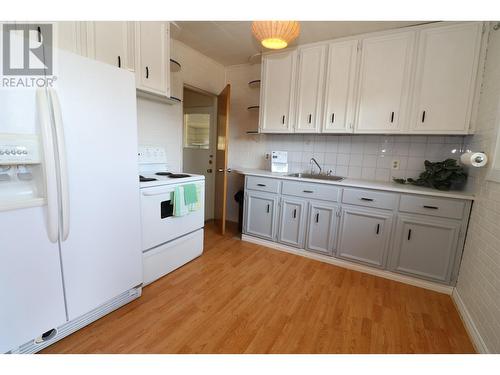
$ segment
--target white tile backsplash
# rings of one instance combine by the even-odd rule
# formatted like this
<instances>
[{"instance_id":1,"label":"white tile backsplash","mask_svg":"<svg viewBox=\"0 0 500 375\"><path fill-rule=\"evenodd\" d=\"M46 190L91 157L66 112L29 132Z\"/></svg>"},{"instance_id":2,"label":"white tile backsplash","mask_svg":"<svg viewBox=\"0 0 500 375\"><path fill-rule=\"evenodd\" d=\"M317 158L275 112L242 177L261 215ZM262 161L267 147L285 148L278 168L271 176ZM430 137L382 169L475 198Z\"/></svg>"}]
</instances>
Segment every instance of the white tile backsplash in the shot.
<instances>
[{"instance_id":1,"label":"white tile backsplash","mask_svg":"<svg viewBox=\"0 0 500 375\"><path fill-rule=\"evenodd\" d=\"M439 161L450 157L458 159L460 152L463 148L464 136L450 137L435 136L363 135L322 135L261 135L265 140L267 152L274 150L289 151L289 171L294 172L307 172L311 170L310 159L314 157L325 171L332 169L337 175L374 180L389 181L394 177L417 177L424 169L424 160ZM400 165L398 170L391 170L393 160L398 160ZM248 168L258 163L249 161ZM255 158L262 157L255 153Z\"/></svg>"}]
</instances>

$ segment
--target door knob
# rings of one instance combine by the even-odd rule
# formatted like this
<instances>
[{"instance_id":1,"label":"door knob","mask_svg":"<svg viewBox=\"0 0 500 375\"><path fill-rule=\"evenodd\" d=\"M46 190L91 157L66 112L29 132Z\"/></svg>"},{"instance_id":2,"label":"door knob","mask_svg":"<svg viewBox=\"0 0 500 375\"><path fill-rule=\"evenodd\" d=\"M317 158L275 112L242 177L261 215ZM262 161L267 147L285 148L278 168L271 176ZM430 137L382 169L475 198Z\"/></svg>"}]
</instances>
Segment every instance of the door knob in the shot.
<instances>
[{"instance_id":1,"label":"door knob","mask_svg":"<svg viewBox=\"0 0 500 375\"><path fill-rule=\"evenodd\" d=\"M220 168L219 167L218 172L224 172L224 169Z\"/></svg>"},{"instance_id":2,"label":"door knob","mask_svg":"<svg viewBox=\"0 0 500 375\"><path fill-rule=\"evenodd\" d=\"M229 168L226 170L228 173L232 172L232 170L233 169ZM224 169L220 168L219 167L218 172L224 172Z\"/></svg>"}]
</instances>

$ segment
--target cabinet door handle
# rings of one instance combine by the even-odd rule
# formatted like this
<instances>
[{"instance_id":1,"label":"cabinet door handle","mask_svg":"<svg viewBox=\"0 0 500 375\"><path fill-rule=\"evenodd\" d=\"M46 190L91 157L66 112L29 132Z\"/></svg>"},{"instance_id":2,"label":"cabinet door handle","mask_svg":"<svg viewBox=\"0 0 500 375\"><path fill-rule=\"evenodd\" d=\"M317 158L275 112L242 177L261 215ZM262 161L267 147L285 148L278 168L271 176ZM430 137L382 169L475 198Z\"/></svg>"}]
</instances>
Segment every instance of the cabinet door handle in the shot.
<instances>
[{"instance_id":1,"label":"cabinet door handle","mask_svg":"<svg viewBox=\"0 0 500 375\"><path fill-rule=\"evenodd\" d=\"M146 66L146 79L150 78L149 77L149 68L150 67Z\"/></svg>"},{"instance_id":2,"label":"cabinet door handle","mask_svg":"<svg viewBox=\"0 0 500 375\"><path fill-rule=\"evenodd\" d=\"M331 123L333 124L335 119L335 115L336 114L332 113L331 118Z\"/></svg>"},{"instance_id":3,"label":"cabinet door handle","mask_svg":"<svg viewBox=\"0 0 500 375\"><path fill-rule=\"evenodd\" d=\"M431 209L439 209L439 207L435 206L423 205L424 208Z\"/></svg>"},{"instance_id":4,"label":"cabinet door handle","mask_svg":"<svg viewBox=\"0 0 500 375\"><path fill-rule=\"evenodd\" d=\"M378 235L380 231L380 224L377 224L376 230L376 234Z\"/></svg>"},{"instance_id":5,"label":"cabinet door handle","mask_svg":"<svg viewBox=\"0 0 500 375\"><path fill-rule=\"evenodd\" d=\"M121 56L118 56L118 67L121 68Z\"/></svg>"},{"instance_id":6,"label":"cabinet door handle","mask_svg":"<svg viewBox=\"0 0 500 375\"><path fill-rule=\"evenodd\" d=\"M409 229L408 232L407 240L409 241L411 239L411 235L412 231L413 230Z\"/></svg>"},{"instance_id":7,"label":"cabinet door handle","mask_svg":"<svg viewBox=\"0 0 500 375\"><path fill-rule=\"evenodd\" d=\"M267 204L267 207L266 212L269 213L270 211L270 204Z\"/></svg>"},{"instance_id":8,"label":"cabinet door handle","mask_svg":"<svg viewBox=\"0 0 500 375\"><path fill-rule=\"evenodd\" d=\"M424 123L426 114L426 113L425 109L422 113L421 122Z\"/></svg>"},{"instance_id":9,"label":"cabinet door handle","mask_svg":"<svg viewBox=\"0 0 500 375\"><path fill-rule=\"evenodd\" d=\"M257 186L264 187L266 186L266 184L258 183Z\"/></svg>"},{"instance_id":10,"label":"cabinet door handle","mask_svg":"<svg viewBox=\"0 0 500 375\"><path fill-rule=\"evenodd\" d=\"M303 190L304 193L314 193L314 191L310 190Z\"/></svg>"},{"instance_id":11,"label":"cabinet door handle","mask_svg":"<svg viewBox=\"0 0 500 375\"><path fill-rule=\"evenodd\" d=\"M311 124L312 116L313 115L309 114L308 119L308 123Z\"/></svg>"},{"instance_id":12,"label":"cabinet door handle","mask_svg":"<svg viewBox=\"0 0 500 375\"><path fill-rule=\"evenodd\" d=\"M371 198L369 198L361 197L360 199L364 201L368 201L371 202L375 200Z\"/></svg>"},{"instance_id":13,"label":"cabinet door handle","mask_svg":"<svg viewBox=\"0 0 500 375\"><path fill-rule=\"evenodd\" d=\"M392 112L391 111L391 115L390 122L393 123L394 121L394 114L396 113Z\"/></svg>"},{"instance_id":14,"label":"cabinet door handle","mask_svg":"<svg viewBox=\"0 0 500 375\"><path fill-rule=\"evenodd\" d=\"M41 28L39 25L37 28L38 35L37 33L38 42L41 42L42 38L41 32Z\"/></svg>"},{"instance_id":15,"label":"cabinet door handle","mask_svg":"<svg viewBox=\"0 0 500 375\"><path fill-rule=\"evenodd\" d=\"M284 126L285 122L285 115L282 115L282 123Z\"/></svg>"},{"instance_id":16,"label":"cabinet door handle","mask_svg":"<svg viewBox=\"0 0 500 375\"><path fill-rule=\"evenodd\" d=\"M293 215L294 220L296 218L297 210L298 209L294 209L293 214Z\"/></svg>"},{"instance_id":17,"label":"cabinet door handle","mask_svg":"<svg viewBox=\"0 0 500 375\"><path fill-rule=\"evenodd\" d=\"M320 212L316 213L316 217L315 222L318 223L319 223L319 213Z\"/></svg>"}]
</instances>

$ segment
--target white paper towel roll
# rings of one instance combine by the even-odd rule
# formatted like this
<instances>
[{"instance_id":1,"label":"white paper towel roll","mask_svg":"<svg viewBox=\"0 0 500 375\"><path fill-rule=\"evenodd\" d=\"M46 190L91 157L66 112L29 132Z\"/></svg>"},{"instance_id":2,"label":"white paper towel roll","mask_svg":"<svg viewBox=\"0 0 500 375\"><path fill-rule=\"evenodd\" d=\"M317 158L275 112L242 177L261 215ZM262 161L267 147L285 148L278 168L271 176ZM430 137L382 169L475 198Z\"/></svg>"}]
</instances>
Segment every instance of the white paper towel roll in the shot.
<instances>
[{"instance_id":1,"label":"white paper towel roll","mask_svg":"<svg viewBox=\"0 0 500 375\"><path fill-rule=\"evenodd\" d=\"M469 166L476 167L482 167L486 165L488 160L487 155L481 152L467 152L463 154L462 154L460 158L462 164Z\"/></svg>"}]
</instances>

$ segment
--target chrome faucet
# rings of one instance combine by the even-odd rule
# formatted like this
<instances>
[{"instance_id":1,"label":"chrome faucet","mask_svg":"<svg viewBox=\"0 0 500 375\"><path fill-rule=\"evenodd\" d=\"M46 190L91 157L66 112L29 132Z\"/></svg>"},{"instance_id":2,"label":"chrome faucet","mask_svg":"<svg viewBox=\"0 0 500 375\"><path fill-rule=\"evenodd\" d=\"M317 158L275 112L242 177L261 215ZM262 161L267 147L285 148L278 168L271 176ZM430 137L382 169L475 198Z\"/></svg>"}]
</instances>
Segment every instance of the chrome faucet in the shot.
<instances>
[{"instance_id":1,"label":"chrome faucet","mask_svg":"<svg viewBox=\"0 0 500 375\"><path fill-rule=\"evenodd\" d=\"M312 163L314 162L318 168L319 169L319 173L317 174L321 174L322 170L321 166L319 164L316 160L315 158L311 158L310 160L311 168L311 174L313 174L313 168Z\"/></svg>"}]
</instances>

